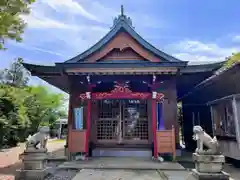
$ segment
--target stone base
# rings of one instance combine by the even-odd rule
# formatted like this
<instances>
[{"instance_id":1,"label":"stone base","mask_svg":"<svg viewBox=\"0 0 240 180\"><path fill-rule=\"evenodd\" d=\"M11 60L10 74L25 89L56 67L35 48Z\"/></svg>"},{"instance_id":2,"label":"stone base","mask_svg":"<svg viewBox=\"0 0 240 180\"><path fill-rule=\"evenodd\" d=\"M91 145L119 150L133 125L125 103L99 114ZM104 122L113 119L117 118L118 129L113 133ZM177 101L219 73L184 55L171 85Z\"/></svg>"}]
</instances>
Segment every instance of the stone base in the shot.
<instances>
[{"instance_id":1,"label":"stone base","mask_svg":"<svg viewBox=\"0 0 240 180\"><path fill-rule=\"evenodd\" d=\"M225 161L225 157L222 155L200 155L196 153L193 153L193 160L195 163L195 167L197 171L197 172L206 173L220 173L223 169L223 165Z\"/></svg>"},{"instance_id":2,"label":"stone base","mask_svg":"<svg viewBox=\"0 0 240 180\"><path fill-rule=\"evenodd\" d=\"M47 153L47 149L45 148L36 149L36 148L32 146L28 146L25 150L24 152L27 153Z\"/></svg>"},{"instance_id":3,"label":"stone base","mask_svg":"<svg viewBox=\"0 0 240 180\"><path fill-rule=\"evenodd\" d=\"M228 180L230 179L230 175L222 171L223 172L217 173L203 173L199 172L195 169L192 170L192 171L186 179L187 180Z\"/></svg>"},{"instance_id":4,"label":"stone base","mask_svg":"<svg viewBox=\"0 0 240 180\"><path fill-rule=\"evenodd\" d=\"M48 155L47 153L42 151L43 150L38 151L40 150L36 150L34 151L29 152L25 151L24 152L24 153L20 155L20 159L22 160L23 165L23 169L27 170L44 169L45 169L47 161Z\"/></svg>"},{"instance_id":5,"label":"stone base","mask_svg":"<svg viewBox=\"0 0 240 180\"><path fill-rule=\"evenodd\" d=\"M25 170L21 169L17 170L17 173L15 177L15 180L45 180L43 179L47 176L47 172L48 168L44 168L46 169L38 170Z\"/></svg>"},{"instance_id":6,"label":"stone base","mask_svg":"<svg viewBox=\"0 0 240 180\"><path fill-rule=\"evenodd\" d=\"M30 160L26 161L27 160L23 161L23 169L31 170L40 169L44 169L46 167L47 161L48 160L41 160L43 161L39 160L40 161L34 160Z\"/></svg>"}]
</instances>

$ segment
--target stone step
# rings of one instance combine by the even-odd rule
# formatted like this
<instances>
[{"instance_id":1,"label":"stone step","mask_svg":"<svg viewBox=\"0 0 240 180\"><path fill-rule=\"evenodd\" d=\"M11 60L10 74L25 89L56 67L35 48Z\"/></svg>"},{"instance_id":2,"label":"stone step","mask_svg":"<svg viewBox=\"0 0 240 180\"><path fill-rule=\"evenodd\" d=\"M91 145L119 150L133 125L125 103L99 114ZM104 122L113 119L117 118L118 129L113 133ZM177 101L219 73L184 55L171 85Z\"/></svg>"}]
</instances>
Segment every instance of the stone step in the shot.
<instances>
[{"instance_id":1,"label":"stone step","mask_svg":"<svg viewBox=\"0 0 240 180\"><path fill-rule=\"evenodd\" d=\"M66 162L58 166L58 168L79 169L137 169L150 170L157 169L162 170L160 169L169 170L181 170L179 171L185 170L183 166L176 162L163 162L161 163L157 161L152 161L154 160L144 158L122 157L108 157L102 158L104 157L100 158L92 158L88 160L82 161L74 161Z\"/></svg>"},{"instance_id":2,"label":"stone step","mask_svg":"<svg viewBox=\"0 0 240 180\"><path fill-rule=\"evenodd\" d=\"M152 150L150 149L143 149L129 148L125 149L121 148L97 148L92 151L92 156L95 157L144 157L151 158L152 156Z\"/></svg>"}]
</instances>

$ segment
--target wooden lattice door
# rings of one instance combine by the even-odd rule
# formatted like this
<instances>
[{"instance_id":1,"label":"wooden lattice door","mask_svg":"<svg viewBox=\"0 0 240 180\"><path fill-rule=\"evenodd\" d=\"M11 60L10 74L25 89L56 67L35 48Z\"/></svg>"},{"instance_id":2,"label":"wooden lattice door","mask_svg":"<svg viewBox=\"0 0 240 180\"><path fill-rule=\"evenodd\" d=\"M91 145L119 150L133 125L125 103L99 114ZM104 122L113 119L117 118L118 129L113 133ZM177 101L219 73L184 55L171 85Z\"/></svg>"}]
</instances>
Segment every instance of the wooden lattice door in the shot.
<instances>
[{"instance_id":1,"label":"wooden lattice door","mask_svg":"<svg viewBox=\"0 0 240 180\"><path fill-rule=\"evenodd\" d=\"M96 123L96 137L97 143L103 143L126 144L144 144L149 142L149 130L148 126L149 122L148 120L147 105L147 100L124 99L120 100L114 99L107 99L103 100L98 100L97 104L98 108Z\"/></svg>"},{"instance_id":2,"label":"wooden lattice door","mask_svg":"<svg viewBox=\"0 0 240 180\"><path fill-rule=\"evenodd\" d=\"M126 99L128 100L123 100L122 106L123 110L122 116L123 126L123 141L124 143L133 144L144 144L149 142L149 126L148 115L147 100L146 100Z\"/></svg>"},{"instance_id":3,"label":"wooden lattice door","mask_svg":"<svg viewBox=\"0 0 240 180\"><path fill-rule=\"evenodd\" d=\"M106 100L98 100L97 103L98 109L96 123L96 139L98 143L117 143L117 138L118 134L116 132L117 126L120 120L121 114L120 100L108 99L104 99Z\"/></svg>"}]
</instances>

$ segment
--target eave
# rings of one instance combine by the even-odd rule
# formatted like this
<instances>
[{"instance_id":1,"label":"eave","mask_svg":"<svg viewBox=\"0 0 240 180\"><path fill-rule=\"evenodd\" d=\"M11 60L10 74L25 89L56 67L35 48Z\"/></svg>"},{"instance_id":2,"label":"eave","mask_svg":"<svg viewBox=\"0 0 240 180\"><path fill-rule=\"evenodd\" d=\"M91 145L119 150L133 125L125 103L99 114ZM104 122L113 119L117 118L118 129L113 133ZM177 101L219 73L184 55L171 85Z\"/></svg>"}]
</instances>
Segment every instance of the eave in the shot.
<instances>
[{"instance_id":1,"label":"eave","mask_svg":"<svg viewBox=\"0 0 240 180\"><path fill-rule=\"evenodd\" d=\"M57 76L61 75L61 68L59 68L55 66L51 66L37 65L33 64L23 63L23 65L30 73L31 71L31 75L36 76L42 75L45 76L43 75L53 76Z\"/></svg>"},{"instance_id":2,"label":"eave","mask_svg":"<svg viewBox=\"0 0 240 180\"><path fill-rule=\"evenodd\" d=\"M195 73L199 73L206 72L214 71L222 67L225 62L226 61L221 61L223 62L219 62L208 64L192 65L188 65L184 68L182 68L180 72L183 74Z\"/></svg>"},{"instance_id":3,"label":"eave","mask_svg":"<svg viewBox=\"0 0 240 180\"><path fill-rule=\"evenodd\" d=\"M183 96L178 99L178 101L180 101L186 98L191 95L195 94L200 91L210 86L216 82L224 76L234 71L238 70L239 66L240 68L240 63L238 63L229 68L224 69L224 67L221 71L221 69L215 72L215 74L211 76L195 86L194 88L187 93L183 95Z\"/></svg>"},{"instance_id":4,"label":"eave","mask_svg":"<svg viewBox=\"0 0 240 180\"><path fill-rule=\"evenodd\" d=\"M56 63L56 67L62 68L66 69L64 68L134 68L153 67L177 67L175 68L185 67L187 64L187 62L171 62L173 63L167 62L162 62L158 63L152 62L136 62L134 61L130 62L129 60L123 61L125 60L121 60L121 62L118 61L114 62L114 60L110 62L104 62L90 63L85 62L79 63Z\"/></svg>"},{"instance_id":5,"label":"eave","mask_svg":"<svg viewBox=\"0 0 240 180\"><path fill-rule=\"evenodd\" d=\"M61 69L60 69L55 66L49 66L37 65L25 63L23 63L23 66L30 72L32 76L36 76L48 83L58 88L67 93L69 93L69 89L67 80L63 78L66 78L66 76L63 76Z\"/></svg>"}]
</instances>

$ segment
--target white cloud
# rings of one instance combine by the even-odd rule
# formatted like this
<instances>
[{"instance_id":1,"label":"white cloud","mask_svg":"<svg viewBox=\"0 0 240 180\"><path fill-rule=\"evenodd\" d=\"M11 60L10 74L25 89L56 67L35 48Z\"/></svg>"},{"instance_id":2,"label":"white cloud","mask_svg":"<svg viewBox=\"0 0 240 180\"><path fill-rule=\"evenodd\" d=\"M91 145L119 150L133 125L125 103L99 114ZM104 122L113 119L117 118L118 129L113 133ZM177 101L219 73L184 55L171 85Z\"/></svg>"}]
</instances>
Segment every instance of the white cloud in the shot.
<instances>
[{"instance_id":1,"label":"white cloud","mask_svg":"<svg viewBox=\"0 0 240 180\"><path fill-rule=\"evenodd\" d=\"M25 16L23 16L24 21L27 23L29 29L30 28L39 28L48 29L52 28L57 29L70 29L75 30L73 29L78 29L78 26L75 25L65 24L59 21L45 17L46 16L36 16L36 12L31 15Z\"/></svg>"},{"instance_id":2,"label":"white cloud","mask_svg":"<svg viewBox=\"0 0 240 180\"><path fill-rule=\"evenodd\" d=\"M113 8L108 6L110 4L105 5L97 1L77 0L40 0L32 5L32 10L31 14L27 16L23 16L24 20L28 23L27 29L24 35L24 48L59 56L65 55L66 60L84 51L94 44L109 31L114 19L120 12L120 7L117 6ZM133 25L138 24L143 24L140 26L149 27L156 27L157 20L147 15L139 13L125 13L133 19ZM143 19L145 23L141 23Z\"/></svg>"},{"instance_id":3,"label":"white cloud","mask_svg":"<svg viewBox=\"0 0 240 180\"><path fill-rule=\"evenodd\" d=\"M188 51L192 53L203 53L211 55L222 56L227 56L231 54L232 52L236 52L238 49L235 47L225 48L227 47L220 47L219 45L212 43L205 43L198 41L186 40L188 41L182 41L178 44L176 45L180 48L184 50L182 51Z\"/></svg>"},{"instance_id":4,"label":"white cloud","mask_svg":"<svg viewBox=\"0 0 240 180\"><path fill-rule=\"evenodd\" d=\"M190 61L221 61L226 60L224 59L232 54L232 53L240 51L240 47L224 47L214 43L204 43L199 41L193 40L184 40L175 44L171 44L168 48L169 48L173 51L173 55L179 58L180 59Z\"/></svg>"},{"instance_id":5,"label":"white cloud","mask_svg":"<svg viewBox=\"0 0 240 180\"><path fill-rule=\"evenodd\" d=\"M41 52L55 55L64 57L64 55L55 51L50 50L36 47L30 46L32 47L28 46L24 45L26 46L24 48L33 50Z\"/></svg>"},{"instance_id":6,"label":"white cloud","mask_svg":"<svg viewBox=\"0 0 240 180\"><path fill-rule=\"evenodd\" d=\"M96 14L98 18L97 17L97 21L102 23L107 24L111 26L114 18L118 15L119 15L120 11L120 7L117 7L118 8L116 11L116 7L112 7L107 6L102 4L102 2L98 1L81 0L81 2L86 8L90 12L92 12L92 14Z\"/></svg>"},{"instance_id":7,"label":"white cloud","mask_svg":"<svg viewBox=\"0 0 240 180\"><path fill-rule=\"evenodd\" d=\"M76 1L72 0L44 0L41 2L45 3L58 12L65 12L73 14L79 14L88 19L98 21L98 18L94 15L86 10L83 6Z\"/></svg>"},{"instance_id":8,"label":"white cloud","mask_svg":"<svg viewBox=\"0 0 240 180\"><path fill-rule=\"evenodd\" d=\"M191 61L206 62L211 62L222 61L225 60L221 57L216 57L218 56L214 57L215 56L211 57L203 54L194 54L188 53L184 52L186 53L177 53L172 55L182 60L187 61Z\"/></svg>"},{"instance_id":9,"label":"white cloud","mask_svg":"<svg viewBox=\"0 0 240 180\"><path fill-rule=\"evenodd\" d=\"M110 26L108 27L105 25L88 22L86 19L94 20L98 23L100 22L100 19L104 19L104 16L108 16L109 10L108 13L100 13L106 10L103 6L99 6L99 11L97 8L97 4L96 4L90 8L96 10L90 12L98 12L99 14L98 19L91 13L86 11L87 8L83 8L83 5L75 1L71 0L40 0L33 4L31 14L23 17L28 25L25 33L24 34L24 45L19 46L26 49L35 50L41 52L59 56L63 56L64 55L66 59L74 56L81 52L92 45L98 40L105 34L109 31ZM91 0L91 2L87 4L94 4Z\"/></svg>"},{"instance_id":10,"label":"white cloud","mask_svg":"<svg viewBox=\"0 0 240 180\"><path fill-rule=\"evenodd\" d=\"M234 42L240 42L240 35L237 35L233 37L232 40Z\"/></svg>"}]
</instances>

